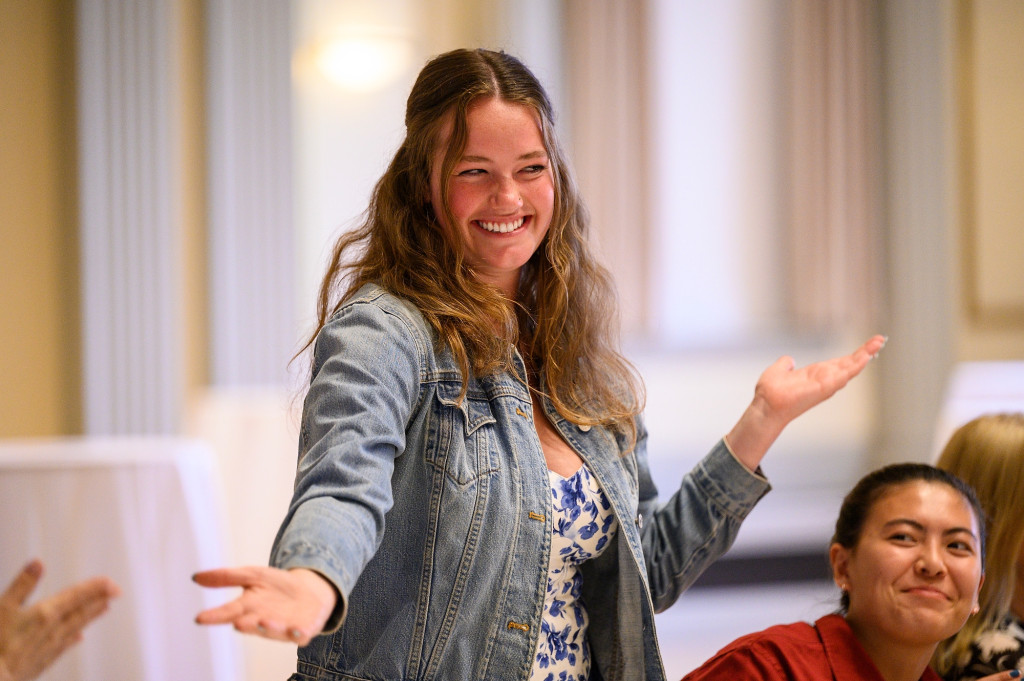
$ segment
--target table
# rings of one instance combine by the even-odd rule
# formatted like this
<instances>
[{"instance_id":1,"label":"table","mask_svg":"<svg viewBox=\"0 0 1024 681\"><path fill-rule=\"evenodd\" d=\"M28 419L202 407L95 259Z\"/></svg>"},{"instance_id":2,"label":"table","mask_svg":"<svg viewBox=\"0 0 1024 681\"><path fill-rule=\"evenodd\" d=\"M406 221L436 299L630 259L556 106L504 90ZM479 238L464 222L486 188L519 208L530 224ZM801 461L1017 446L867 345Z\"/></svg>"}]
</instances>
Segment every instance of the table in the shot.
<instances>
[{"instance_id":1,"label":"table","mask_svg":"<svg viewBox=\"0 0 1024 681\"><path fill-rule=\"evenodd\" d=\"M45 681L180 681L243 681L238 635L229 627L200 627L192 621L199 610L226 600L226 594L198 588L189 578L196 570L222 565L225 530L223 497L212 450L200 441L181 438L82 438L0 441L0 581L5 585L28 559L38 556L46 566L43 579L32 599L54 593L70 583L102 573L117 581L123 592L105 615L86 630L84 639L40 677Z\"/></svg>"}]
</instances>

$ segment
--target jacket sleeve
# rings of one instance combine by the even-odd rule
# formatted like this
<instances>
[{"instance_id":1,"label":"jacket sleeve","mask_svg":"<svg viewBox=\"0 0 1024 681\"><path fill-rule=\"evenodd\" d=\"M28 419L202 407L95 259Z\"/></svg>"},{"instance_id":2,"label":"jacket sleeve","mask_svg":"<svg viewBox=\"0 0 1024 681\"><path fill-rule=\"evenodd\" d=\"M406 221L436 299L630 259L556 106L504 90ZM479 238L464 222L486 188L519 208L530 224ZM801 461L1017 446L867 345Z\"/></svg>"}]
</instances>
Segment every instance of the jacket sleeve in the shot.
<instances>
[{"instance_id":1,"label":"jacket sleeve","mask_svg":"<svg viewBox=\"0 0 1024 681\"><path fill-rule=\"evenodd\" d=\"M736 459L722 439L684 478L679 488L663 506L657 504L657 490L651 478L646 455L646 431L641 430L636 449L639 484L639 512L642 520L641 539L652 599L656 612L665 610L718 558L725 553L734 541L742 522L755 505L770 489L768 481L758 473L752 473Z\"/></svg>"},{"instance_id":2,"label":"jacket sleeve","mask_svg":"<svg viewBox=\"0 0 1024 681\"><path fill-rule=\"evenodd\" d=\"M299 459L292 500L271 551L271 565L284 569L300 567L313 569L331 582L342 596L325 629L334 630L345 620L348 596L359 576L376 551L384 532L385 516L393 504L391 481L395 458L404 452L406 425L420 397L421 356L419 335L406 318L373 303L353 303L342 309L320 332L315 343L312 378L304 403L299 445Z\"/></svg>"}]
</instances>

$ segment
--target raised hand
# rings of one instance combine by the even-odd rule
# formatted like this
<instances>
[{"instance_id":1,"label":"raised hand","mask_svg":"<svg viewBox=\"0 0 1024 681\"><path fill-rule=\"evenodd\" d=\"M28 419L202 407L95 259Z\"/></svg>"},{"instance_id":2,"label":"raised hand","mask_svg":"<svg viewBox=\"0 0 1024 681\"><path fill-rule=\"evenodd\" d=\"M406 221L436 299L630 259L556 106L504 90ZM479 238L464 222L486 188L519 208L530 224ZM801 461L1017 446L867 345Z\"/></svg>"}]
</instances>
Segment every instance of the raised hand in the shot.
<instances>
[{"instance_id":1,"label":"raised hand","mask_svg":"<svg viewBox=\"0 0 1024 681\"><path fill-rule=\"evenodd\" d=\"M737 458L752 470L756 469L767 450L786 426L798 416L829 398L861 372L867 364L884 346L886 339L876 334L851 354L819 362L797 369L793 358L788 356L781 357L764 371L756 384L754 398L740 419L725 439Z\"/></svg>"},{"instance_id":2,"label":"raised hand","mask_svg":"<svg viewBox=\"0 0 1024 681\"><path fill-rule=\"evenodd\" d=\"M43 566L36 559L25 566L0 597L0 681L25 681L35 678L64 651L82 638L82 630L87 624L106 610L110 600L120 594L118 587L107 577L97 577L74 585L27 608L25 603L42 576Z\"/></svg>"},{"instance_id":3,"label":"raised hand","mask_svg":"<svg viewBox=\"0 0 1024 681\"><path fill-rule=\"evenodd\" d=\"M242 587L242 592L237 598L220 606L203 611L195 618L198 624L231 624L240 632L278 640L285 640L304 646L322 631L337 602L338 594L333 585L318 573L307 569L282 570L270 567L253 566L238 568L223 568L196 573L192 579L203 587Z\"/></svg>"}]
</instances>

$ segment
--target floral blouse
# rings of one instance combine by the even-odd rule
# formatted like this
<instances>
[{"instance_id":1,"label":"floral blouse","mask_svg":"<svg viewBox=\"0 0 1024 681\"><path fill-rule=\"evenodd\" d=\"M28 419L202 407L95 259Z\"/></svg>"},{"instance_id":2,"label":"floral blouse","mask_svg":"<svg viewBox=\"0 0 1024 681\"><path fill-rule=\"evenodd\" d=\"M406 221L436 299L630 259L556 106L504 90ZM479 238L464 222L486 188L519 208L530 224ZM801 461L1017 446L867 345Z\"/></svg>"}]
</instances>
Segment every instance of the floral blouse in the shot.
<instances>
[{"instance_id":1,"label":"floral blouse","mask_svg":"<svg viewBox=\"0 0 1024 681\"><path fill-rule=\"evenodd\" d=\"M992 674L1013 669L1024 670L1024 621L1010 613L1004 619L997 628L987 630L978 635L971 644L968 652L945 677L948 679L971 681Z\"/></svg>"},{"instance_id":2,"label":"floral blouse","mask_svg":"<svg viewBox=\"0 0 1024 681\"><path fill-rule=\"evenodd\" d=\"M549 470L552 489L552 516L553 530L546 595L539 640L530 677L531 681L587 681L591 666L590 652L586 637L588 618L585 607L580 598L582 579L578 569L579 564L598 555L607 547L618 526L608 500L585 465L567 479Z\"/></svg>"}]
</instances>

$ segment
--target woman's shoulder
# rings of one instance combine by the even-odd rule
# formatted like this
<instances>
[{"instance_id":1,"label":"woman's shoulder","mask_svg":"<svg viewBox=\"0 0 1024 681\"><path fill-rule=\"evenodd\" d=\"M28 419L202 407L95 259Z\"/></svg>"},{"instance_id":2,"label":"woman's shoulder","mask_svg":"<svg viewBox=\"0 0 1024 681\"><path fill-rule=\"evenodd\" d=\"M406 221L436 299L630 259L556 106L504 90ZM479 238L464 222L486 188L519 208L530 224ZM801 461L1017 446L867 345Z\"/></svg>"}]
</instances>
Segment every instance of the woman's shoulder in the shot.
<instances>
[{"instance_id":1,"label":"woman's shoulder","mask_svg":"<svg viewBox=\"0 0 1024 681\"><path fill-rule=\"evenodd\" d=\"M783 647L793 645L797 646L812 645L820 645L820 639L814 626L803 621L774 625L762 630L741 637L732 644L738 647L753 646Z\"/></svg>"},{"instance_id":2,"label":"woman's shoulder","mask_svg":"<svg viewBox=\"0 0 1024 681\"><path fill-rule=\"evenodd\" d=\"M394 342L413 342L424 351L431 352L434 344L434 334L417 307L411 301L396 295L376 283L367 283L349 295L326 321L323 330L329 333L351 333L353 329L363 328L369 331L382 332Z\"/></svg>"},{"instance_id":3,"label":"woman's shoulder","mask_svg":"<svg viewBox=\"0 0 1024 681\"><path fill-rule=\"evenodd\" d=\"M766 680L770 679L815 678L807 670L820 669L824 651L814 627L806 622L775 625L740 637L720 650L703 665L686 676L683 681L708 681L719 678L730 677Z\"/></svg>"},{"instance_id":4,"label":"woman's shoulder","mask_svg":"<svg viewBox=\"0 0 1024 681\"><path fill-rule=\"evenodd\" d=\"M386 314L398 316L406 323L420 330L426 331L428 327L426 322L416 305L407 299L397 296L378 284L374 283L366 283L351 295L350 295L340 307L335 317L362 306L369 306L377 308Z\"/></svg>"}]
</instances>

